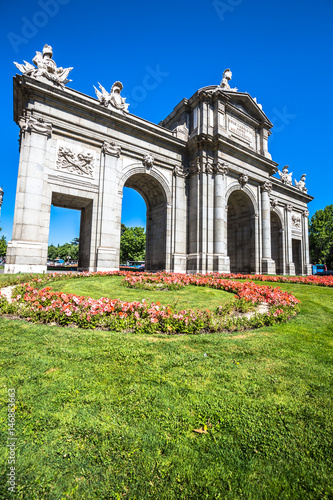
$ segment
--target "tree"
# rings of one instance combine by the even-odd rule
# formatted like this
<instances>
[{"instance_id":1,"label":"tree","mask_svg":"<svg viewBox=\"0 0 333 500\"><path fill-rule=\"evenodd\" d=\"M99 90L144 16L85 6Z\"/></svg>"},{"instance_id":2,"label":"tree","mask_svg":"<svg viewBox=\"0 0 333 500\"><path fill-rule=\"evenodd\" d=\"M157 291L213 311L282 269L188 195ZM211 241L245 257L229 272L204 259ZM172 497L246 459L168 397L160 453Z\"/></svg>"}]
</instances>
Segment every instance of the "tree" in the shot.
<instances>
[{"instance_id":1,"label":"tree","mask_svg":"<svg viewBox=\"0 0 333 500\"><path fill-rule=\"evenodd\" d=\"M66 260L69 256L71 260L78 260L79 250L79 238L75 238L69 243L64 243L66 244L56 246L52 244L48 246L48 259L53 260L57 258L61 259Z\"/></svg>"},{"instance_id":2,"label":"tree","mask_svg":"<svg viewBox=\"0 0 333 500\"><path fill-rule=\"evenodd\" d=\"M333 268L333 205L329 205L322 209L315 212L311 219L309 227L309 241L311 262L315 264L326 264L329 269Z\"/></svg>"},{"instance_id":3,"label":"tree","mask_svg":"<svg viewBox=\"0 0 333 500\"><path fill-rule=\"evenodd\" d=\"M0 257L5 257L7 248L7 243L6 238L3 234L2 237L0 239ZM0 228L0 232L2 229L3 228Z\"/></svg>"},{"instance_id":4,"label":"tree","mask_svg":"<svg viewBox=\"0 0 333 500\"><path fill-rule=\"evenodd\" d=\"M141 227L127 227L122 224L121 230L120 251L120 263L125 263L129 260L137 261L141 261L145 260L145 252L146 238L145 229Z\"/></svg>"}]
</instances>

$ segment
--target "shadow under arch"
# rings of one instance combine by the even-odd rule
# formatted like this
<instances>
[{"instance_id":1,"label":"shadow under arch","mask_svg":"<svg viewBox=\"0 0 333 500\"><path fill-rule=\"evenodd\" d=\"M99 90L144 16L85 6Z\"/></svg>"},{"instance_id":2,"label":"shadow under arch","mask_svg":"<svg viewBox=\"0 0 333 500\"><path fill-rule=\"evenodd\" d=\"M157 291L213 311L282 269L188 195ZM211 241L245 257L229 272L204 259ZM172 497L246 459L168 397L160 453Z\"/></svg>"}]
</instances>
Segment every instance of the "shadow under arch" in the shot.
<instances>
[{"instance_id":1,"label":"shadow under arch","mask_svg":"<svg viewBox=\"0 0 333 500\"><path fill-rule=\"evenodd\" d=\"M230 260L230 271L236 273L252 273L256 271L256 256L255 252L256 246L256 225L257 221L256 212L257 204L252 192L248 189L240 189L239 185L235 185L230 187L227 193L227 204L228 208L227 221L227 249Z\"/></svg>"},{"instance_id":2,"label":"shadow under arch","mask_svg":"<svg viewBox=\"0 0 333 500\"><path fill-rule=\"evenodd\" d=\"M146 269L151 271L164 270L167 268L166 255L167 251L166 247L167 225L167 207L171 200L171 192L164 177L154 170L148 172L142 164L133 164L126 172L122 178L119 187L121 191L126 187L136 190L143 198L146 204L147 211L146 214L146 258L145 265Z\"/></svg>"}]
</instances>

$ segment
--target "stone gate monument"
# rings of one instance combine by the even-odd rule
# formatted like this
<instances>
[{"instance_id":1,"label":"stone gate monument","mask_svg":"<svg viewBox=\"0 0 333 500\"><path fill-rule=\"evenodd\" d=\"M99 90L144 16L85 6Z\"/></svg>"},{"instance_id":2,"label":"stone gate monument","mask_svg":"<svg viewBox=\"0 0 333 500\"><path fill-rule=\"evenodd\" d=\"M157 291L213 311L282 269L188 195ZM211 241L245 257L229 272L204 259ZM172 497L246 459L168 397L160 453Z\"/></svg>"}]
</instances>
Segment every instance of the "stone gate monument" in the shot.
<instances>
[{"instance_id":1,"label":"stone gate monument","mask_svg":"<svg viewBox=\"0 0 333 500\"><path fill-rule=\"evenodd\" d=\"M116 80L109 93L100 83L96 99L66 87L71 69L58 67L53 59L52 47L45 45L42 54L38 51L32 63L15 64L23 74L14 76L14 120L20 127L20 159L12 240L8 245L5 272L45 272L46 268L51 204L81 211L79 259L79 268L87 270L118 270L119 260L122 196L124 186L136 189L145 200L147 208L147 232L146 269L180 272L236 272L247 273L310 274L308 239L308 218L307 203L312 200L305 187L305 175L293 185L289 167L285 166L276 179L277 166L268 151L267 141L272 125L259 104L248 94L230 87L231 70L225 70L220 84L201 88L189 99L183 99L160 124L156 125L129 113L128 106L121 94L123 85Z\"/></svg>"}]
</instances>

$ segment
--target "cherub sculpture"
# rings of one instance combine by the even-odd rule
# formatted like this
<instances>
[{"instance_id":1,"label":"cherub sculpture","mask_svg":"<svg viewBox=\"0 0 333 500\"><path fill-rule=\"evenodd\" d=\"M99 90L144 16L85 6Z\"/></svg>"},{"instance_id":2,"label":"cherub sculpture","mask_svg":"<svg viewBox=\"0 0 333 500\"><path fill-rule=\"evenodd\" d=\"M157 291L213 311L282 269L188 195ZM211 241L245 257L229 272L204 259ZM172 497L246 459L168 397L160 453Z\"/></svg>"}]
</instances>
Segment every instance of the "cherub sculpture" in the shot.
<instances>
[{"instance_id":1,"label":"cherub sculpture","mask_svg":"<svg viewBox=\"0 0 333 500\"><path fill-rule=\"evenodd\" d=\"M307 193L308 190L307 189L305 186L306 173L305 175L304 173L301 177L300 181L297 182L295 179L295 186L301 191L305 193Z\"/></svg>"},{"instance_id":2,"label":"cherub sculpture","mask_svg":"<svg viewBox=\"0 0 333 500\"><path fill-rule=\"evenodd\" d=\"M24 60L24 64L14 63L19 70L24 74L36 78L43 77L63 87L67 83L71 81L67 78L69 73L73 68L67 68L57 67L56 63L52 58L53 54L53 50L51 46L45 44L42 53L37 50L36 55L33 59L34 66Z\"/></svg>"},{"instance_id":3,"label":"cherub sculpture","mask_svg":"<svg viewBox=\"0 0 333 500\"><path fill-rule=\"evenodd\" d=\"M98 99L101 104L106 107L114 107L119 110L123 111L124 113L128 113L128 109L129 103L125 103L126 98L124 98L119 94L123 88L122 82L116 81L112 86L110 93L108 93L104 87L99 83L99 87L101 91L100 91L94 86L95 91Z\"/></svg>"},{"instance_id":4,"label":"cherub sculpture","mask_svg":"<svg viewBox=\"0 0 333 500\"><path fill-rule=\"evenodd\" d=\"M236 91L239 89L235 88L231 88L229 84L229 80L230 81L232 77L232 73L230 69L228 68L224 70L222 79L220 84L220 88L221 86L222 90L232 91Z\"/></svg>"},{"instance_id":5,"label":"cherub sculpture","mask_svg":"<svg viewBox=\"0 0 333 500\"><path fill-rule=\"evenodd\" d=\"M292 185L292 171L290 174L288 170L289 168L287 165L283 167L282 172L279 169L278 172L280 176L280 180L285 184L288 185Z\"/></svg>"}]
</instances>

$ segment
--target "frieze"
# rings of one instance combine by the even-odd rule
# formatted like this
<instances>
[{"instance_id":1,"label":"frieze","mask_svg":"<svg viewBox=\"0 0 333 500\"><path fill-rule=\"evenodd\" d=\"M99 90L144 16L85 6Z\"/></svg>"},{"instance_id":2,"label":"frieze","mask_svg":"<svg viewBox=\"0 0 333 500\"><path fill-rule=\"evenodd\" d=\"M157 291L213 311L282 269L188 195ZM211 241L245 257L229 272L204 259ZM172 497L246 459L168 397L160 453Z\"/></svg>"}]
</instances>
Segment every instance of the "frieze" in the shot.
<instances>
[{"instance_id":1,"label":"frieze","mask_svg":"<svg viewBox=\"0 0 333 500\"><path fill-rule=\"evenodd\" d=\"M21 117L19 120L19 125L22 133L29 132L34 132L51 137L52 133L52 124L44 121L43 118L36 118L38 119L31 117L27 118Z\"/></svg>"},{"instance_id":2,"label":"frieze","mask_svg":"<svg viewBox=\"0 0 333 500\"><path fill-rule=\"evenodd\" d=\"M88 151L84 152L84 151L77 153L72 149L68 147L59 147L57 160L56 164L57 170L66 170L69 172L77 174L81 176L84 175L91 177L93 177L94 169L94 156Z\"/></svg>"},{"instance_id":3,"label":"frieze","mask_svg":"<svg viewBox=\"0 0 333 500\"><path fill-rule=\"evenodd\" d=\"M113 141L110 142L106 141L103 144L102 148L102 152L111 156L118 157L119 159L121 152L121 146L118 145Z\"/></svg>"}]
</instances>

